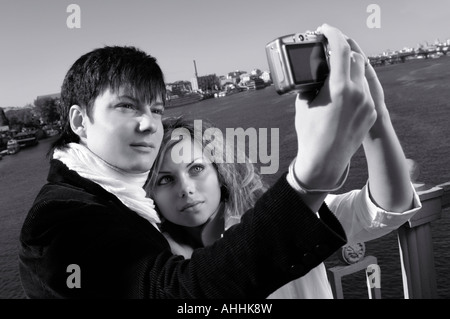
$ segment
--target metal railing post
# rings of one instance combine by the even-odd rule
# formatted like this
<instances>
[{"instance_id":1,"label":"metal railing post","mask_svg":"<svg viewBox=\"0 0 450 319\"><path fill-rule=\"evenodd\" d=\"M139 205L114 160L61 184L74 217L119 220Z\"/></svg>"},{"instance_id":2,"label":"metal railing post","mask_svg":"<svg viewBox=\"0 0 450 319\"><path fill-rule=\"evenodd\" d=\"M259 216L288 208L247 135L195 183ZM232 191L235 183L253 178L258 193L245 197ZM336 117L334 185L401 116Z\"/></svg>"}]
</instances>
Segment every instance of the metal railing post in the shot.
<instances>
[{"instance_id":1,"label":"metal railing post","mask_svg":"<svg viewBox=\"0 0 450 319\"><path fill-rule=\"evenodd\" d=\"M431 222L441 218L442 204L442 198L444 191L441 187L424 185L417 185L416 190L422 203L422 208L406 223L398 229L398 238L400 253L404 293L405 299L431 299L437 297L436 273L435 270L431 226Z\"/></svg>"}]
</instances>

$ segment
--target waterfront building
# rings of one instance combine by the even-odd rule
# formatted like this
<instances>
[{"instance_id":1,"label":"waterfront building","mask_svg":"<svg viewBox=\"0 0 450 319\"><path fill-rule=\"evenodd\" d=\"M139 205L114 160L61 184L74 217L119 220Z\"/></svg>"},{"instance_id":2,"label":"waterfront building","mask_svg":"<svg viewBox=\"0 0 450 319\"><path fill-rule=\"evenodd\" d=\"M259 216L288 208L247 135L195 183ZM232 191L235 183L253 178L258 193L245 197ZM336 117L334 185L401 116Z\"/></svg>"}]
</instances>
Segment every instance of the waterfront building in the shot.
<instances>
[{"instance_id":1,"label":"waterfront building","mask_svg":"<svg viewBox=\"0 0 450 319\"><path fill-rule=\"evenodd\" d=\"M192 91L197 92L199 90L198 81L197 77L193 77L190 82L191 82Z\"/></svg>"},{"instance_id":2,"label":"waterfront building","mask_svg":"<svg viewBox=\"0 0 450 319\"><path fill-rule=\"evenodd\" d=\"M261 75L260 76L260 77L265 83L272 82L271 75L269 71L263 71Z\"/></svg>"}]
</instances>

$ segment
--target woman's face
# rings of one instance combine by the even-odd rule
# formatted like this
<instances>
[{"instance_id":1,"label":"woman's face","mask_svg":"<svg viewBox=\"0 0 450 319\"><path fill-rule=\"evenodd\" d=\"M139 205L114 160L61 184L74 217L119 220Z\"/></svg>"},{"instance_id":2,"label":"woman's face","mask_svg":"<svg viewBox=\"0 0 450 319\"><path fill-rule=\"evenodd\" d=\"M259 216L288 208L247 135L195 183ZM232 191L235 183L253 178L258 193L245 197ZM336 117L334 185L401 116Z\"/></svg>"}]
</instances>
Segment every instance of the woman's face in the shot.
<instances>
[{"instance_id":1,"label":"woman's face","mask_svg":"<svg viewBox=\"0 0 450 319\"><path fill-rule=\"evenodd\" d=\"M176 162L171 158L172 149L169 149L164 156L162 165L158 174L156 181L153 198L163 217L175 224L188 227L194 227L202 225L218 210L221 199L221 189L217 172L212 164L202 153L202 149L199 144L188 139L185 139L176 144L178 149L185 150L180 154L176 153Z\"/></svg>"}]
</instances>

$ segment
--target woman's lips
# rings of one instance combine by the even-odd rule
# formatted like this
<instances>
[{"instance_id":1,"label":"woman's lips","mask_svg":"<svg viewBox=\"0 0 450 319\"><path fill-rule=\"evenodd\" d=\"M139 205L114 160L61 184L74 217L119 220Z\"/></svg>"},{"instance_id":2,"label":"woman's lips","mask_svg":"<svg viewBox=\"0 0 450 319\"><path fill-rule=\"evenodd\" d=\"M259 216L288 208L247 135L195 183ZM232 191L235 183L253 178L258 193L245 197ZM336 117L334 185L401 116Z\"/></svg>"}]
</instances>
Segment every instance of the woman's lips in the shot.
<instances>
[{"instance_id":1,"label":"woman's lips","mask_svg":"<svg viewBox=\"0 0 450 319\"><path fill-rule=\"evenodd\" d=\"M190 202L183 206L180 210L182 212L187 210L191 208L197 207L198 205L203 203L203 201L193 201L195 202Z\"/></svg>"}]
</instances>

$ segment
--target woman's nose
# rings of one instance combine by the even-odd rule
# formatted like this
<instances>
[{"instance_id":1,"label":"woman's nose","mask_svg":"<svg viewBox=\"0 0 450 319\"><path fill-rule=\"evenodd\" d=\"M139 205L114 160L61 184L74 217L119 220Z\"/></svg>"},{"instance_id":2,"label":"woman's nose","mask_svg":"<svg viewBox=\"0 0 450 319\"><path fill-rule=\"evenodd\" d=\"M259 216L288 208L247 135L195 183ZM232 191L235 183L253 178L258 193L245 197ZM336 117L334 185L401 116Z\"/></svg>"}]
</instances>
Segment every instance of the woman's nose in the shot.
<instances>
[{"instance_id":1,"label":"woman's nose","mask_svg":"<svg viewBox=\"0 0 450 319\"><path fill-rule=\"evenodd\" d=\"M180 180L179 185L180 183L179 192L179 197L183 198L187 196L193 195L195 192L195 188L193 183L190 179L186 177L181 177Z\"/></svg>"}]
</instances>

